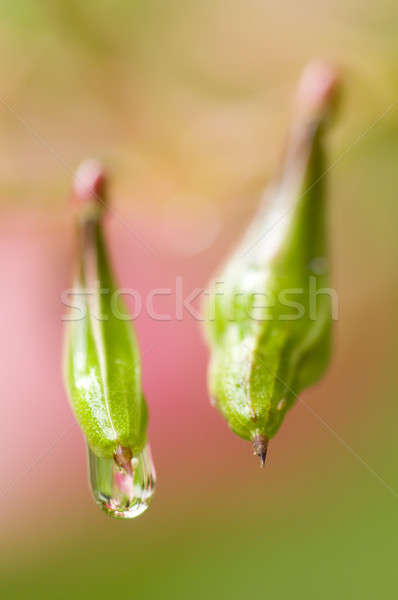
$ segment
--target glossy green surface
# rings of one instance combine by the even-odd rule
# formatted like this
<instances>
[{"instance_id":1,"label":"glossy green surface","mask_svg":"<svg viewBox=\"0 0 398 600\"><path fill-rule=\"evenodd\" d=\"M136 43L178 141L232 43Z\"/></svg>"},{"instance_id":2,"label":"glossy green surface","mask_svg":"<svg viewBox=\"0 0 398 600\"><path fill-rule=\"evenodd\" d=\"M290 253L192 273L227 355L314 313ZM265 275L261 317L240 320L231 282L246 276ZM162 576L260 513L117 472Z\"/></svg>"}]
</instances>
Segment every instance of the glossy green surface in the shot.
<instances>
[{"instance_id":1,"label":"glossy green surface","mask_svg":"<svg viewBox=\"0 0 398 600\"><path fill-rule=\"evenodd\" d=\"M69 316L65 350L65 379L71 404L77 419L93 452L99 457L111 457L119 445L130 449L134 455L141 451L145 443L147 416L147 409L141 386L141 374L139 350L129 317L121 297L118 293L111 269L103 237L100 213L81 218L79 223L80 261L71 302L74 307Z\"/></svg>"},{"instance_id":2,"label":"glossy green surface","mask_svg":"<svg viewBox=\"0 0 398 600\"><path fill-rule=\"evenodd\" d=\"M325 166L322 145L322 118L314 121L308 117L294 128L282 174L267 196L251 227L222 272L214 281L206 307L206 330L211 350L209 373L210 394L233 431L248 441L259 435L270 439L276 434L287 412L292 406L301 390L317 381L323 373L329 360L332 316L331 294L323 290L329 285L326 231L326 207L324 189Z\"/></svg>"}]
</instances>

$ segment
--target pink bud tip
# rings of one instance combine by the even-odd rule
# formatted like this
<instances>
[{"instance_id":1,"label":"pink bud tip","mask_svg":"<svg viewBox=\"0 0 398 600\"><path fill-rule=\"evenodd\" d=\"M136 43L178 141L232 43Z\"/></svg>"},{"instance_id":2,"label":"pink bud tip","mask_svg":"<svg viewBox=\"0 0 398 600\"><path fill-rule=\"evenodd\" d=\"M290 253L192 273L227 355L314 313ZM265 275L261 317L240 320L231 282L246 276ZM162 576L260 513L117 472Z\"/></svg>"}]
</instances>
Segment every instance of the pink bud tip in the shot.
<instances>
[{"instance_id":1,"label":"pink bud tip","mask_svg":"<svg viewBox=\"0 0 398 600\"><path fill-rule=\"evenodd\" d=\"M317 114L327 109L333 100L337 88L338 78L336 71L332 66L322 61L316 61L307 65L303 72L299 82L297 94L297 103L300 111Z\"/></svg>"},{"instance_id":2,"label":"pink bud tip","mask_svg":"<svg viewBox=\"0 0 398 600\"><path fill-rule=\"evenodd\" d=\"M104 169L98 161L94 160L85 160L78 168L75 174L73 185L73 195L76 203L80 205L99 204L103 204L106 180Z\"/></svg>"}]
</instances>

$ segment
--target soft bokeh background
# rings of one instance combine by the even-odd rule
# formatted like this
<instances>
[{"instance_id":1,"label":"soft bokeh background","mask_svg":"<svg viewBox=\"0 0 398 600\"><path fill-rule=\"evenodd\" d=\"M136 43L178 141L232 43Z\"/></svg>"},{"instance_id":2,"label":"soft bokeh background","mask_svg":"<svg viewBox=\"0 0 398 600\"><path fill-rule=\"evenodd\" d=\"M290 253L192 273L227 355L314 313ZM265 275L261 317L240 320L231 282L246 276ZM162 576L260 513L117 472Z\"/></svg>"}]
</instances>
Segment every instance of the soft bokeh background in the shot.
<instances>
[{"instance_id":1,"label":"soft bokeh background","mask_svg":"<svg viewBox=\"0 0 398 600\"><path fill-rule=\"evenodd\" d=\"M397 394L397 295L398 86L397 3L392 0L305 1L217 0L95 0L3 0L0 7L0 264L1 282L0 389L1 393L0 592L4 599L179 599L272 597L314 599L395 597L398 581L396 568L398 515ZM67 202L72 171L83 157L94 156L104 160L113 174L113 214L108 223L109 240L121 284L145 292L153 288L175 287L176 276L182 276L185 291L204 286L252 214L262 190L278 161L289 120L292 92L301 69L310 58L322 56L339 65L345 82L339 121L330 136L330 207L334 262L334 283L341 300L334 359L326 379L302 396L309 408L297 404L271 446L268 467L261 472L246 443L231 434L222 419L209 405L205 383L206 353L198 323L187 314L182 321L154 322L143 315L136 323L143 355L145 387L151 410L150 435L159 478L154 504L143 517L130 523L108 520L92 503L87 484L84 442L68 406L61 379L61 291L68 287L72 249L72 224ZM164 297L158 309L171 310L176 299Z\"/></svg>"}]
</instances>

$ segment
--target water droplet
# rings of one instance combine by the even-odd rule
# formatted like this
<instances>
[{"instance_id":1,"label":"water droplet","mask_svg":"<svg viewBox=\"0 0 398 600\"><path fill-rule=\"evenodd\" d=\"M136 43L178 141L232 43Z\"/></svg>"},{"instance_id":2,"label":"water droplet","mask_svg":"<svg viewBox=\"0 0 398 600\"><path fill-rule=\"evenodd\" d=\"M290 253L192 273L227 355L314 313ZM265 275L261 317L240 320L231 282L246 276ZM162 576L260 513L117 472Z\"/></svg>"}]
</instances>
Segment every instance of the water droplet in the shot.
<instances>
[{"instance_id":1,"label":"water droplet","mask_svg":"<svg viewBox=\"0 0 398 600\"><path fill-rule=\"evenodd\" d=\"M154 492L156 476L148 444L139 455L134 457L123 454L123 461L118 458L99 458L88 448L90 480L92 492L96 503L108 514L113 517L123 519L131 519L141 515L149 506Z\"/></svg>"}]
</instances>

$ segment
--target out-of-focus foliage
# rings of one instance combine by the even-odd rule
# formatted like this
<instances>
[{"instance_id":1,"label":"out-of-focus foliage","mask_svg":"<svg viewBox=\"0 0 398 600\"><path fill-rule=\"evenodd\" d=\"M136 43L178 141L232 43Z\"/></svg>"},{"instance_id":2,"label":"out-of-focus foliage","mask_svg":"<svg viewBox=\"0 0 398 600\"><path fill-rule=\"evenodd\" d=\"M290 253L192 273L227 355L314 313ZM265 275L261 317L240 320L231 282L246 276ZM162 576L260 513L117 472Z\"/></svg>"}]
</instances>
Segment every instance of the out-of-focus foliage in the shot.
<instances>
[{"instance_id":1,"label":"out-of-focus foliage","mask_svg":"<svg viewBox=\"0 0 398 600\"><path fill-rule=\"evenodd\" d=\"M38 205L58 203L68 182L67 168L72 169L83 155L99 155L113 165L119 195L139 200L144 197L147 208L165 204L186 207L186 198L199 207L241 199L242 195L253 199L274 168L290 107L289 99L299 71L309 59L320 56L338 63L345 76L344 115L335 137L335 158L386 111L398 94L397 53L393 24L398 17L397 5L386 1L376 7L358 2L320 3L308 0L299 5L290 0L282 6L256 1L209 2L143 0L131 2L105 0L84 2L55 0L7 2L0 6L0 50L5 58L0 69L3 105L0 115L0 130L7 152L0 168L2 203L23 198ZM378 127L398 122L395 113ZM29 194L20 194L27 182Z\"/></svg>"}]
</instances>

